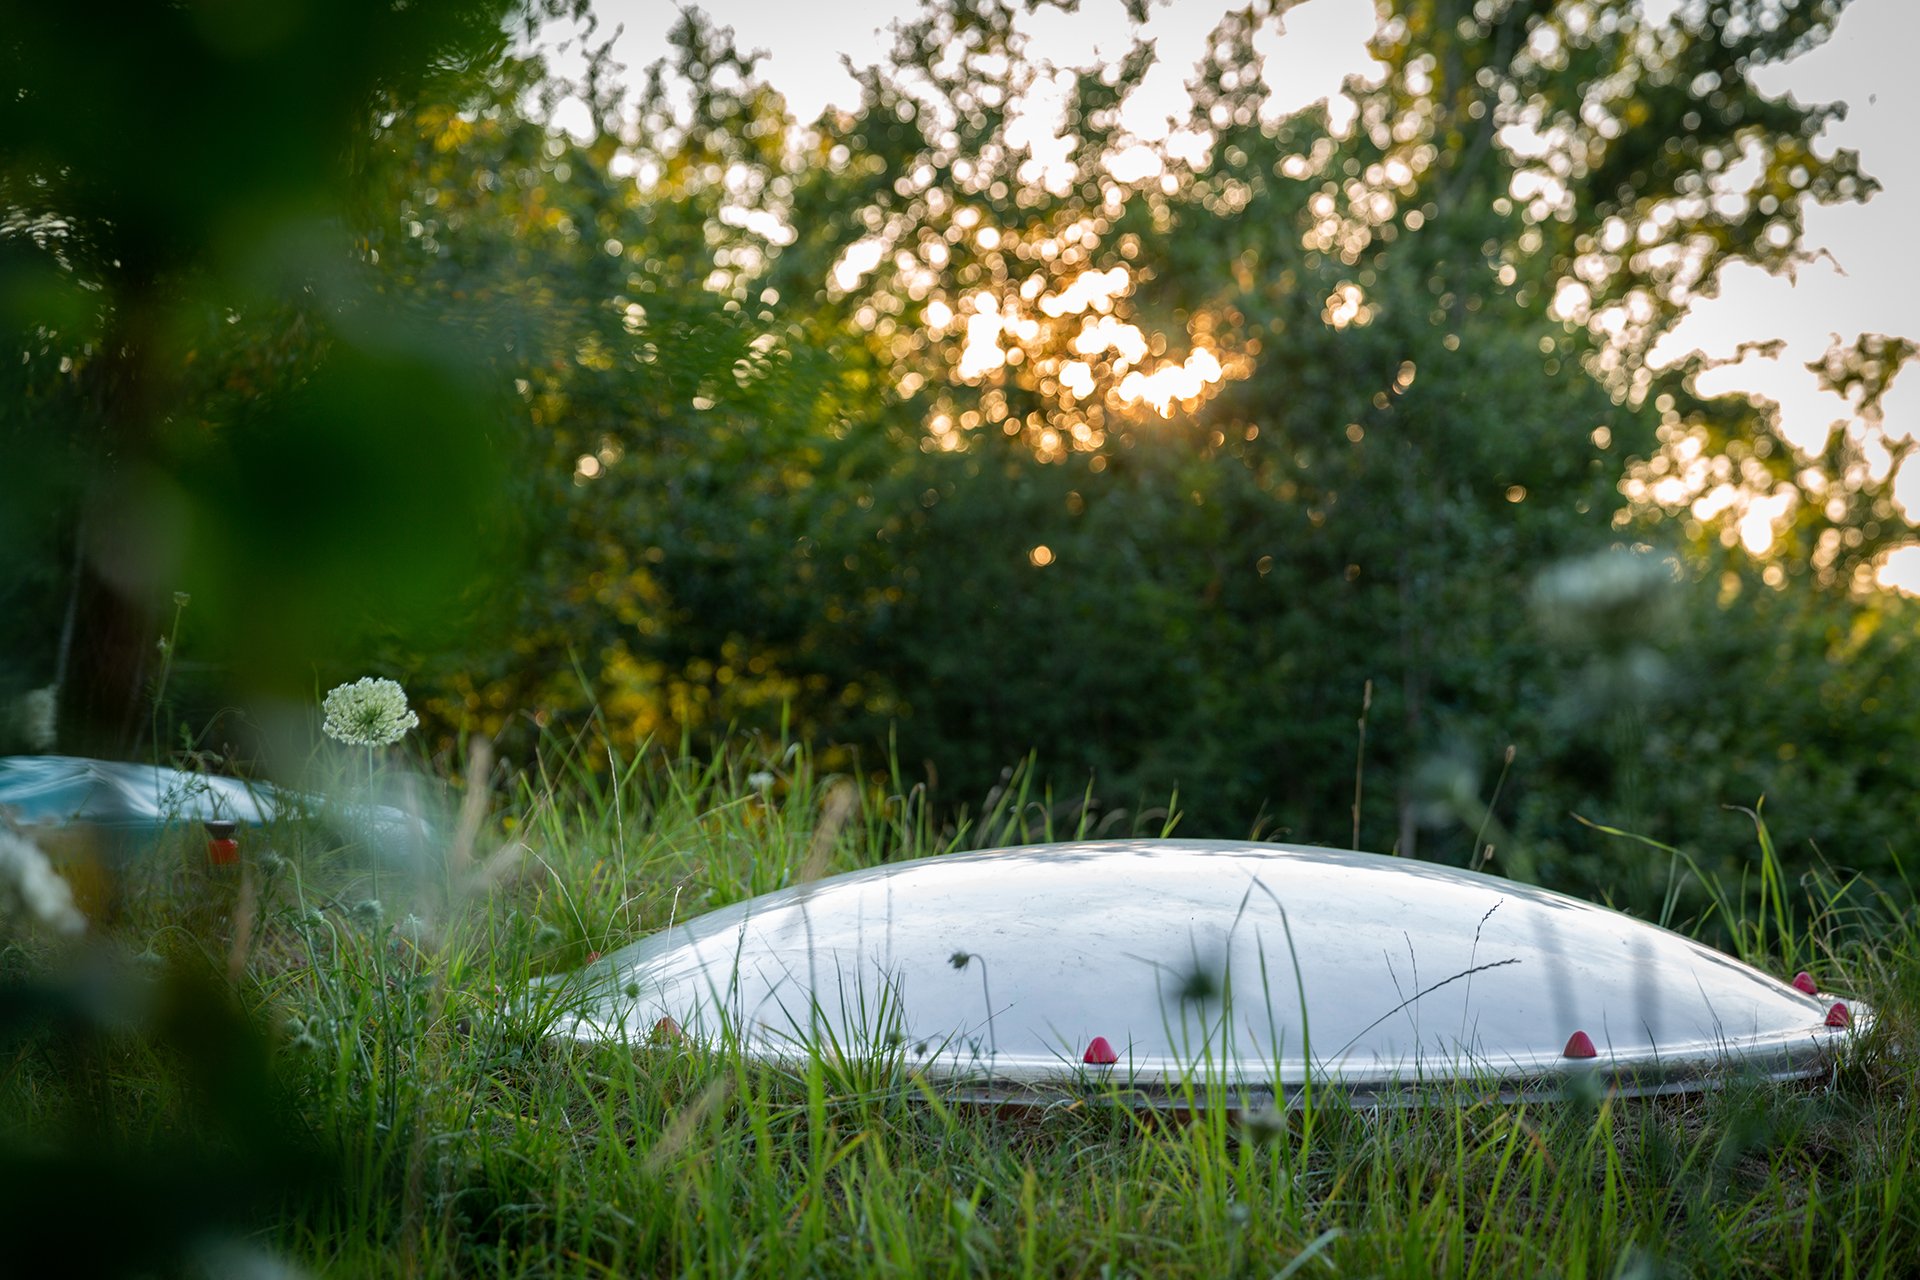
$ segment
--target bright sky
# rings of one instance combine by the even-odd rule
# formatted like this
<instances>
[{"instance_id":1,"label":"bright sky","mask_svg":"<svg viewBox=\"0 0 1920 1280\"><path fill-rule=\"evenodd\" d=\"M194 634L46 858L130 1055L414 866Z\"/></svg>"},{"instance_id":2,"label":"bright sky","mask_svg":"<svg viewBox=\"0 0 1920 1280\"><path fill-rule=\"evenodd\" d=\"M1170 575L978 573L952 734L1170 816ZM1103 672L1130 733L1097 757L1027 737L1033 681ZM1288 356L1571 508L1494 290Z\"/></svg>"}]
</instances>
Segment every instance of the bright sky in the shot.
<instances>
[{"instance_id":1,"label":"bright sky","mask_svg":"<svg viewBox=\"0 0 1920 1280\"><path fill-rule=\"evenodd\" d=\"M1912 70L1912 51L1920 34L1920 4L1912 0L1852 0L1830 42L1802 58L1759 74L1761 88L1809 102L1846 101L1849 117L1828 129L1825 144L1855 148L1883 189L1866 203L1809 209L1806 245L1829 253L1788 281L1748 267L1726 273L1720 298L1702 301L1654 357L1662 361L1694 349L1729 358L1741 343L1782 337L1787 345L1779 359L1748 358L1703 379L1706 392L1748 390L1779 401L1788 438L1810 446L1850 410L1843 400L1822 392L1805 363L1822 355L1835 336L1849 343L1863 331L1920 338L1920 255L1912 246L1920 220L1920 146L1913 141L1913 122L1920 119L1920 77ZM793 0L707 0L701 5L719 24L734 27L741 45L768 53L761 69L803 121L829 104L854 105L858 92L840 59L870 65L890 47L886 28L917 11L915 0L838 0L825 18L822 7ZM1291 109L1335 94L1344 76L1369 64L1363 44L1374 28L1371 0L1311 0L1287 14L1285 34L1269 36L1261 47L1278 108ZM1124 122L1143 139L1166 136L1166 117L1184 109L1184 83L1227 4L1222 0L1165 0L1154 7L1146 33L1161 57ZM1130 32L1120 0L1085 0L1074 14L1045 8L1028 18L1032 55L1068 66L1124 53ZM635 74L666 52L666 37L679 9L665 0L595 0L603 31L624 27L615 55ZM1886 429L1895 439L1920 432L1920 373L1908 371L1884 402ZM1908 466L1896 490L1908 512L1920 515L1920 466ZM1920 590L1920 548L1914 548L1885 580ZM1678 0L1647 0L1652 7L1671 9Z\"/></svg>"}]
</instances>

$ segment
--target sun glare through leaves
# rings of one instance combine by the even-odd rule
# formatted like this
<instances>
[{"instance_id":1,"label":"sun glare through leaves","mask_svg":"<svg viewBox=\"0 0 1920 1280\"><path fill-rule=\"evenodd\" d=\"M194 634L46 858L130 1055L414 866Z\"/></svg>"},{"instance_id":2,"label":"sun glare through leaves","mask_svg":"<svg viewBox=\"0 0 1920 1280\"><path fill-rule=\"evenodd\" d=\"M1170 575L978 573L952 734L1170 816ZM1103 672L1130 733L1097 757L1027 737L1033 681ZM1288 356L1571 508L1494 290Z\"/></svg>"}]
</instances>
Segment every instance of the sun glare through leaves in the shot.
<instances>
[{"instance_id":1,"label":"sun glare through leaves","mask_svg":"<svg viewBox=\"0 0 1920 1280\"><path fill-rule=\"evenodd\" d=\"M1118 424L1154 415L1164 419L1199 407L1228 379L1245 376L1251 367L1251 349L1232 350L1214 335L1211 317L1193 317L1184 333L1168 335L1131 313L1138 280L1125 262L1099 266L1100 260L1129 256L1124 240L1117 254L1103 241L1112 224L1105 216L1079 219L1056 233L996 231L961 217L987 282L954 298L931 296L924 307L925 337L935 359L947 367L946 383L927 420L931 448L963 449L972 431L997 428L1007 436L1020 436L1045 460L1103 448Z\"/></svg>"}]
</instances>

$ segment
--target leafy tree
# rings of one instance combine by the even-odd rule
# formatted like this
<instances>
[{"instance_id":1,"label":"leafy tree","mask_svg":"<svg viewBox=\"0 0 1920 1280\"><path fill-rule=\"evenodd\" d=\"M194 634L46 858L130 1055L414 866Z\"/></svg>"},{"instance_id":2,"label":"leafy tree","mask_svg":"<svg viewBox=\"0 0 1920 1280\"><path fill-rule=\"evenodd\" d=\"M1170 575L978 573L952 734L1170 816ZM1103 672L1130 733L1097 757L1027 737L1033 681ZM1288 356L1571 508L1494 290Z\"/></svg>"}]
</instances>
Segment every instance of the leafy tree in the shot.
<instances>
[{"instance_id":1,"label":"leafy tree","mask_svg":"<svg viewBox=\"0 0 1920 1280\"><path fill-rule=\"evenodd\" d=\"M895 346L900 388L926 399L935 444L982 456L946 482L996 483L1007 439L1042 461L1092 454L1081 509L1112 500L1150 511L1117 477L1144 472L1163 498L1224 506L1210 529L1221 552L1169 594L1198 596L1199 625L1109 609L1106 624L1147 651L1190 644L1209 656L1173 698L1206 714L1165 720L1155 737L1183 748L1132 751L1026 699L986 739L1007 756L1029 742L1068 768L1117 755L1179 762L1129 777L1205 798L1201 821L1230 828L1264 800L1286 830L1336 839L1353 717L1368 678L1376 684L1375 767L1396 778L1387 829L1404 850L1416 847L1421 761L1464 749L1487 761L1539 719L1556 676L1522 602L1532 577L1555 558L1611 539L1634 515L1616 488L1622 466L1656 453L1659 414L1640 363L1648 346L1730 259L1790 263L1804 199L1849 199L1869 190L1851 154L1817 157L1809 142L1832 112L1764 100L1745 78L1749 67L1825 37L1838 8L1696 5L1664 24L1631 6L1383 4L1379 84L1350 83L1358 116L1345 132L1317 112L1269 122L1252 37L1286 6L1228 15L1193 82L1197 160L1161 156L1161 174L1121 183L1106 164L1119 145L1112 108L1143 72L1147 52L1072 82L1063 130L1081 141L1069 174L1040 178L1007 135L1005 104L1032 81L1010 7L938 11L903 31L891 66L869 73L862 111L824 125L824 140L894 179L844 217L882 247L861 294L876 334ZM1022 688L1033 646L1017 642L1004 582L967 600L973 565L1020 563L1036 539L1013 517L939 532L955 501L942 500L909 526L932 531L887 548L902 585L949 567L933 613L964 618L972 653L1008 658L952 681L933 631L889 626L886 666L930 755L983 689ZM1096 695L1068 649L1050 668L1062 709L1131 703L1168 686L1155 660L1108 664ZM1034 594L1067 602L1102 547L1071 544L1050 566L1029 568ZM862 145L898 121L928 121L913 155ZM1738 199L1715 197L1740 158L1759 159L1760 183ZM1192 544L1147 521L1175 559Z\"/></svg>"},{"instance_id":2,"label":"leafy tree","mask_svg":"<svg viewBox=\"0 0 1920 1280\"><path fill-rule=\"evenodd\" d=\"M494 488L486 388L405 311L367 300L343 224L378 116L420 93L443 93L501 55L516 5L503 0L354 1L346 5L110 6L110 11L15 7L0 36L0 328L18 339L0 403L0 438L32 467L10 469L0 507L8 511L9 560L24 567L7 585L10 684L57 682L67 745L117 751L129 747L150 677L160 609L180 589L195 597L199 644L270 684L295 678L377 616L387 627L422 622L476 566L472 528Z\"/></svg>"},{"instance_id":3,"label":"leafy tree","mask_svg":"<svg viewBox=\"0 0 1920 1280\"><path fill-rule=\"evenodd\" d=\"M516 316L519 346L501 348L535 425L554 520L510 661L475 667L446 709L490 726L529 701L560 714L594 699L617 731L641 738L775 723L860 744L891 743L954 801L977 795L1030 748L1076 793L1090 771L1115 804L1158 801L1177 785L1198 829L1351 841L1357 715L1372 685L1359 840L1464 858L1477 830L1571 866L1594 853L1567 812L1600 796L1612 818L1674 820L1659 689L1702 654L1706 623L1648 633L1614 652L1568 643L1532 588L1544 568L1610 544L1667 539L1650 493L1680 436L1716 422L1702 456L1785 476L1791 454L1750 411L1681 395L1688 371L1646 374L1645 351L1728 261L1793 262L1803 201L1855 198L1871 188L1849 153L1819 157L1810 142L1832 111L1763 99L1746 72L1825 37L1836 6L1692 5L1666 23L1627 5L1435 3L1382 5L1377 80L1350 81L1351 126L1321 110L1273 118L1253 40L1287 5L1228 14L1195 74L1187 150L1154 153L1139 176L1118 177L1115 157L1142 158L1116 111L1151 64L1152 50L1062 77L1067 157L1045 166L1013 136L1011 105L1051 71L1028 59L1013 5L930 6L862 78L863 102L800 128L724 33L688 15L673 63L649 71L630 125L598 82L595 137L567 140L514 113L530 85L508 81L480 113L421 115L393 187L392 286ZM1899 352L1863 347L1832 376L1880 377L1882 387ZM1698 621L1720 608L1697 567L1677 590ZM1508 743L1518 759L1499 814L1481 806ZM1882 510L1886 494L1853 480L1847 501ZM1761 176L1739 194L1726 186L1737 163ZM1716 673L1754 673L1721 652Z\"/></svg>"},{"instance_id":4,"label":"leafy tree","mask_svg":"<svg viewBox=\"0 0 1920 1280\"><path fill-rule=\"evenodd\" d=\"M552 83L537 60L504 64L481 98L460 105L431 103L394 120L382 135L379 170L386 188L368 239L382 247L382 290L414 300L469 336L499 378L516 386L531 464L514 492L532 550L521 591L506 606L501 648L459 646L446 656L440 711L450 720L497 733L523 708L540 719L593 704L628 741L716 727L734 716L778 717L783 702L838 697L822 672L792 663L819 598L792 589L819 531L807 521L815 489L874 468L873 450L845 430L878 377L844 333L781 301L764 230L739 224L741 167L783 155L786 122L779 99L745 75L748 65L692 13L683 18L678 82L696 86L691 110L675 110L666 69L656 67L639 101L637 136L623 139L600 60L579 87ZM584 142L553 131L526 102L578 89L599 125Z\"/></svg>"},{"instance_id":5,"label":"leafy tree","mask_svg":"<svg viewBox=\"0 0 1920 1280\"><path fill-rule=\"evenodd\" d=\"M336 540L322 521L260 539L293 472L327 472L328 459L246 441L350 439L362 499L347 524L379 524L398 427L362 397L403 331L463 353L441 428L413 431L405 477L448 474L456 492L505 499L426 508L404 540L427 551L391 579L387 614L419 579L466 586L465 630L395 647L391 661L432 674L441 724L509 734L594 713L629 743L775 728L901 756L947 804L973 800L1032 749L1055 787L1134 811L1178 791L1190 830L1360 844L1500 864L1591 888L1619 871L1614 851L1569 814L1744 847L1717 808L1776 785L1815 812L1808 834L1885 831L1857 732L1903 742L1914 717L1887 694L1912 663L1901 605L1854 594L1880 552L1911 535L1889 498L1893 459L1839 430L1820 459L1796 455L1764 408L1695 395L1692 366L1650 373L1645 354L1728 262L1794 263L1805 202L1859 198L1872 188L1853 156L1812 146L1833 109L1765 99L1748 72L1826 37L1839 5L1699 1L1660 21L1633 4L1404 0L1380 4L1375 77L1350 80L1351 122L1324 107L1278 117L1261 78L1255 39L1293 6L1263 3L1226 15L1190 83L1192 108L1172 143L1150 146L1126 134L1119 109L1153 64L1144 42L1111 66L1057 70L1030 58L1014 4L931 2L861 80L861 102L803 125L725 33L692 11L629 101L602 50L579 85L554 82L536 60L485 57L358 114L337 214L354 250L241 307L202 306L168 403L197 423L162 455L198 512L255 491L193 562L215 583L253 582L282 561L331 608L374 543ZM1909 347L1866 334L1821 364L1870 424ZM1798 494L1766 564L1737 549L1738 502L1788 485ZM28 349L39 405L75 390L65 330ZM1058 154L1040 156L1016 105L1045 81L1063 102ZM547 124L562 95L588 108L579 137ZM320 633L315 614L275 600L274 617ZM1753 683L1806 691L1761 707ZM365 435L330 435L327 415L365 423ZM341 652L338 630L300 651Z\"/></svg>"}]
</instances>

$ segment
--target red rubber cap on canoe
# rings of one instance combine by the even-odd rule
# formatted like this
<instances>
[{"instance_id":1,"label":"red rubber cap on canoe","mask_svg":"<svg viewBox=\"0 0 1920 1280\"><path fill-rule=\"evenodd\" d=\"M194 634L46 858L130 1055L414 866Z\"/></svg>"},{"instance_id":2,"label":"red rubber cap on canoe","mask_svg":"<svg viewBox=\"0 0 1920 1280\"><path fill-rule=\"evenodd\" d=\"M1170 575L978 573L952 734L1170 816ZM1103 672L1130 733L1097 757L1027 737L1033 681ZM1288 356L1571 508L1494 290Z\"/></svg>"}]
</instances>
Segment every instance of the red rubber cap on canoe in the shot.
<instances>
[{"instance_id":1,"label":"red rubber cap on canoe","mask_svg":"<svg viewBox=\"0 0 1920 1280\"><path fill-rule=\"evenodd\" d=\"M1796 989L1807 995L1817 995L1817 985L1809 973L1801 970L1792 980L1791 985Z\"/></svg>"},{"instance_id":2,"label":"red rubber cap on canoe","mask_svg":"<svg viewBox=\"0 0 1920 1280\"><path fill-rule=\"evenodd\" d=\"M1831 1007L1825 1019L1825 1025L1834 1028L1846 1028L1851 1026L1851 1015L1846 1003L1836 1002Z\"/></svg>"},{"instance_id":3,"label":"red rubber cap on canoe","mask_svg":"<svg viewBox=\"0 0 1920 1280\"><path fill-rule=\"evenodd\" d=\"M1096 1065L1111 1065L1118 1061L1118 1055L1104 1036L1096 1036L1088 1046L1083 1057L1084 1063Z\"/></svg>"},{"instance_id":4,"label":"red rubber cap on canoe","mask_svg":"<svg viewBox=\"0 0 1920 1280\"><path fill-rule=\"evenodd\" d=\"M1577 1030L1570 1036L1562 1055L1567 1058L1588 1059L1597 1057L1597 1051L1593 1041L1584 1030Z\"/></svg>"}]
</instances>

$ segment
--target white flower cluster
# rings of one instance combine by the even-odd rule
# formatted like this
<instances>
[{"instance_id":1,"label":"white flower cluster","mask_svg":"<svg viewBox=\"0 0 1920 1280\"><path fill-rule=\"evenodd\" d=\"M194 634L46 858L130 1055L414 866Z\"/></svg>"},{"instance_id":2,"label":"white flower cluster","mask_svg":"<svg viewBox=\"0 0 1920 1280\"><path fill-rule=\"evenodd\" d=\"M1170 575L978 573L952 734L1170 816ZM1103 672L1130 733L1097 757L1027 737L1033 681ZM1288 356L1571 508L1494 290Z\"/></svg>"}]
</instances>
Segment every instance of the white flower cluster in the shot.
<instances>
[{"instance_id":1,"label":"white flower cluster","mask_svg":"<svg viewBox=\"0 0 1920 1280\"><path fill-rule=\"evenodd\" d=\"M1647 607L1672 585L1672 573L1664 562L1651 555L1614 551L1601 553L1558 564L1540 575L1536 584L1536 599L1540 607L1591 615L1634 610Z\"/></svg>"},{"instance_id":2,"label":"white flower cluster","mask_svg":"<svg viewBox=\"0 0 1920 1280\"><path fill-rule=\"evenodd\" d=\"M49 685L28 692L19 699L15 711L17 725L28 749L37 752L53 751L57 738L58 685Z\"/></svg>"},{"instance_id":3,"label":"white flower cluster","mask_svg":"<svg viewBox=\"0 0 1920 1280\"><path fill-rule=\"evenodd\" d=\"M1613 651L1654 642L1672 621L1678 599L1672 563L1652 554L1615 550L1571 560L1549 568L1535 580L1532 601L1536 617L1548 634L1561 641Z\"/></svg>"},{"instance_id":4,"label":"white flower cluster","mask_svg":"<svg viewBox=\"0 0 1920 1280\"><path fill-rule=\"evenodd\" d=\"M57 933L75 935L85 931L85 919L75 906L69 885L52 867L45 855L36 845L5 830L0 830L0 921L16 920L42 925Z\"/></svg>"},{"instance_id":5,"label":"white flower cluster","mask_svg":"<svg viewBox=\"0 0 1920 1280\"><path fill-rule=\"evenodd\" d=\"M402 687L390 679L365 677L356 681L336 687L323 700L324 730L330 737L348 745L373 747L391 745L419 724L417 715L409 709Z\"/></svg>"}]
</instances>

